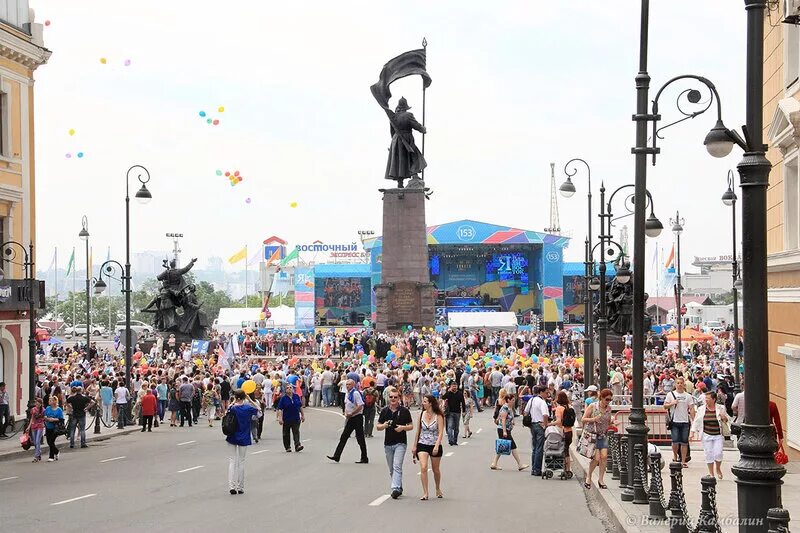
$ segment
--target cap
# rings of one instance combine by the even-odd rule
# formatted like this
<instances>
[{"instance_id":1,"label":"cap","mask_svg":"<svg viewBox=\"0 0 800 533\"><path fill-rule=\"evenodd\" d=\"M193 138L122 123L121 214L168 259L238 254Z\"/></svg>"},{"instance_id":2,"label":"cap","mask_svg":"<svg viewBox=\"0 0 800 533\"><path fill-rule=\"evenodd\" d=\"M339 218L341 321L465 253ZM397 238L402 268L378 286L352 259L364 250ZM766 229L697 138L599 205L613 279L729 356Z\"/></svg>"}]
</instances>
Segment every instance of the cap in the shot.
<instances>
[{"instance_id":1,"label":"cap","mask_svg":"<svg viewBox=\"0 0 800 533\"><path fill-rule=\"evenodd\" d=\"M590 392L594 392L598 391L598 390L597 386L593 385L591 385L585 389L585 391Z\"/></svg>"}]
</instances>

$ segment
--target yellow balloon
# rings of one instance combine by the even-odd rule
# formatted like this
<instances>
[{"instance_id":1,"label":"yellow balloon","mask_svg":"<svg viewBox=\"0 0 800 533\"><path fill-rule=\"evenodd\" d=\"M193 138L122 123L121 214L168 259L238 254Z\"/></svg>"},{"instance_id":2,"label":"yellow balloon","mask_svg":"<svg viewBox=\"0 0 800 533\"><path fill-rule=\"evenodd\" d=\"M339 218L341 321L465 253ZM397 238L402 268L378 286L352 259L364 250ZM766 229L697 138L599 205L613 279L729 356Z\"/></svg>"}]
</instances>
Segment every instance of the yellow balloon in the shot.
<instances>
[{"instance_id":1,"label":"yellow balloon","mask_svg":"<svg viewBox=\"0 0 800 533\"><path fill-rule=\"evenodd\" d=\"M298 203L296 202L291 202L290 205L291 208L296 208L298 205Z\"/></svg>"},{"instance_id":2,"label":"yellow balloon","mask_svg":"<svg viewBox=\"0 0 800 533\"><path fill-rule=\"evenodd\" d=\"M70 129L69 132L68 132L70 136L73 136L75 134L75 130L74 129Z\"/></svg>"},{"instance_id":3,"label":"yellow balloon","mask_svg":"<svg viewBox=\"0 0 800 533\"><path fill-rule=\"evenodd\" d=\"M125 364L125 359L120 359L120 364L123 365Z\"/></svg>"},{"instance_id":4,"label":"yellow balloon","mask_svg":"<svg viewBox=\"0 0 800 533\"><path fill-rule=\"evenodd\" d=\"M224 106L219 106L218 108L218 112L222 113L222 112L226 111L225 110Z\"/></svg>"},{"instance_id":5,"label":"yellow balloon","mask_svg":"<svg viewBox=\"0 0 800 533\"><path fill-rule=\"evenodd\" d=\"M246 380L242 385L242 389L246 394L250 394L254 392L256 389L256 385L255 381L251 380Z\"/></svg>"},{"instance_id":6,"label":"yellow balloon","mask_svg":"<svg viewBox=\"0 0 800 533\"><path fill-rule=\"evenodd\" d=\"M101 64L105 64L107 63L107 59L104 57L100 58L100 60Z\"/></svg>"}]
</instances>

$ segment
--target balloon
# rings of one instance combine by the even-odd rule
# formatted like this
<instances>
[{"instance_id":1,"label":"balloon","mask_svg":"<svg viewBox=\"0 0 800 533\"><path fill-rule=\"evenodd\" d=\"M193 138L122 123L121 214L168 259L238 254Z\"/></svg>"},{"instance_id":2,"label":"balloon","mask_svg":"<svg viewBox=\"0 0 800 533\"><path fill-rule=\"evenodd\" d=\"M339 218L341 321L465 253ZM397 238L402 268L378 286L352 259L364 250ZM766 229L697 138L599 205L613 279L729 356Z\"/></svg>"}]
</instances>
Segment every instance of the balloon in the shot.
<instances>
[{"instance_id":1,"label":"balloon","mask_svg":"<svg viewBox=\"0 0 800 533\"><path fill-rule=\"evenodd\" d=\"M46 26L50 26L51 22L50 20L45 20L44 25Z\"/></svg>"},{"instance_id":2,"label":"balloon","mask_svg":"<svg viewBox=\"0 0 800 533\"><path fill-rule=\"evenodd\" d=\"M212 123L212 119L211 118L207 118L207 121L206 119L207 124L211 124Z\"/></svg>"},{"instance_id":3,"label":"balloon","mask_svg":"<svg viewBox=\"0 0 800 533\"><path fill-rule=\"evenodd\" d=\"M330 359L327 359L325 362L326 367L327 367L330 369L335 367L335 366L334 362Z\"/></svg>"},{"instance_id":4,"label":"balloon","mask_svg":"<svg viewBox=\"0 0 800 533\"><path fill-rule=\"evenodd\" d=\"M124 66L129 66L131 65L131 61L130 59L126 59L124 62Z\"/></svg>"},{"instance_id":5,"label":"balloon","mask_svg":"<svg viewBox=\"0 0 800 533\"><path fill-rule=\"evenodd\" d=\"M255 381L251 380L246 380L242 385L242 390L247 394L252 394L256 389L256 385Z\"/></svg>"},{"instance_id":6,"label":"balloon","mask_svg":"<svg viewBox=\"0 0 800 533\"><path fill-rule=\"evenodd\" d=\"M368 361L369 363L373 363L375 362L375 358L374 354L372 354L368 356Z\"/></svg>"},{"instance_id":7,"label":"balloon","mask_svg":"<svg viewBox=\"0 0 800 533\"><path fill-rule=\"evenodd\" d=\"M290 384L295 385L297 382L299 378L297 375L290 375L287 379L287 380Z\"/></svg>"},{"instance_id":8,"label":"balloon","mask_svg":"<svg viewBox=\"0 0 800 533\"><path fill-rule=\"evenodd\" d=\"M223 174L221 170L216 170L216 172L215 172L217 176L222 176L222 174Z\"/></svg>"},{"instance_id":9,"label":"balloon","mask_svg":"<svg viewBox=\"0 0 800 533\"><path fill-rule=\"evenodd\" d=\"M219 106L218 108L218 112L222 113L222 112L226 111L225 110L224 106Z\"/></svg>"},{"instance_id":10,"label":"balloon","mask_svg":"<svg viewBox=\"0 0 800 533\"><path fill-rule=\"evenodd\" d=\"M75 134L75 130L74 129L70 129L69 132L68 132L70 136L73 136Z\"/></svg>"},{"instance_id":11,"label":"balloon","mask_svg":"<svg viewBox=\"0 0 800 533\"><path fill-rule=\"evenodd\" d=\"M424 326L420 329L424 332L426 331L426 327Z\"/></svg>"},{"instance_id":12,"label":"balloon","mask_svg":"<svg viewBox=\"0 0 800 533\"><path fill-rule=\"evenodd\" d=\"M70 153L68 153L64 156L68 159L72 157Z\"/></svg>"},{"instance_id":13,"label":"balloon","mask_svg":"<svg viewBox=\"0 0 800 533\"><path fill-rule=\"evenodd\" d=\"M391 363L391 365L394 369L395 368L398 366L398 362L395 360L394 359Z\"/></svg>"},{"instance_id":14,"label":"balloon","mask_svg":"<svg viewBox=\"0 0 800 533\"><path fill-rule=\"evenodd\" d=\"M298 206L297 202L291 202L290 205L291 208L296 208Z\"/></svg>"},{"instance_id":15,"label":"balloon","mask_svg":"<svg viewBox=\"0 0 800 533\"><path fill-rule=\"evenodd\" d=\"M206 117L206 112L204 111L200 111L199 114L200 117Z\"/></svg>"},{"instance_id":16,"label":"balloon","mask_svg":"<svg viewBox=\"0 0 800 533\"><path fill-rule=\"evenodd\" d=\"M363 322L363 324L366 328L367 327L370 325L370 321L367 319L366 318Z\"/></svg>"},{"instance_id":17,"label":"balloon","mask_svg":"<svg viewBox=\"0 0 800 533\"><path fill-rule=\"evenodd\" d=\"M105 57L101 57L100 59L100 63L102 64L106 64L107 63L107 59Z\"/></svg>"},{"instance_id":18,"label":"balloon","mask_svg":"<svg viewBox=\"0 0 800 533\"><path fill-rule=\"evenodd\" d=\"M532 356L532 358L531 358L534 363L538 363L539 361L539 357L537 356Z\"/></svg>"},{"instance_id":19,"label":"balloon","mask_svg":"<svg viewBox=\"0 0 800 533\"><path fill-rule=\"evenodd\" d=\"M83 158L84 154L83 152L78 152L77 155L78 158Z\"/></svg>"},{"instance_id":20,"label":"balloon","mask_svg":"<svg viewBox=\"0 0 800 533\"><path fill-rule=\"evenodd\" d=\"M470 365L466 365L465 368L466 372L469 373L472 371L472 367Z\"/></svg>"},{"instance_id":21,"label":"balloon","mask_svg":"<svg viewBox=\"0 0 800 533\"><path fill-rule=\"evenodd\" d=\"M245 199L245 202L248 204L250 204L252 200L251 201L251 197L250 199L249 197Z\"/></svg>"},{"instance_id":22,"label":"balloon","mask_svg":"<svg viewBox=\"0 0 800 533\"><path fill-rule=\"evenodd\" d=\"M218 119L214 119L212 122L213 125L219 125L219 121Z\"/></svg>"},{"instance_id":23,"label":"balloon","mask_svg":"<svg viewBox=\"0 0 800 533\"><path fill-rule=\"evenodd\" d=\"M229 177L231 175L229 171L227 171L223 174L227 177Z\"/></svg>"},{"instance_id":24,"label":"balloon","mask_svg":"<svg viewBox=\"0 0 800 533\"><path fill-rule=\"evenodd\" d=\"M375 352L376 354L375 350L370 350L369 355L374 356L375 356Z\"/></svg>"},{"instance_id":25,"label":"balloon","mask_svg":"<svg viewBox=\"0 0 800 533\"><path fill-rule=\"evenodd\" d=\"M194 362L197 366L201 366L203 365L203 361L199 358L196 358L194 361Z\"/></svg>"},{"instance_id":26,"label":"balloon","mask_svg":"<svg viewBox=\"0 0 800 533\"><path fill-rule=\"evenodd\" d=\"M405 362L402 366L403 370L410 370L411 368L410 364L406 363Z\"/></svg>"},{"instance_id":27,"label":"balloon","mask_svg":"<svg viewBox=\"0 0 800 533\"><path fill-rule=\"evenodd\" d=\"M408 331L410 331L414 328L413 327L412 325L408 325L407 327Z\"/></svg>"}]
</instances>

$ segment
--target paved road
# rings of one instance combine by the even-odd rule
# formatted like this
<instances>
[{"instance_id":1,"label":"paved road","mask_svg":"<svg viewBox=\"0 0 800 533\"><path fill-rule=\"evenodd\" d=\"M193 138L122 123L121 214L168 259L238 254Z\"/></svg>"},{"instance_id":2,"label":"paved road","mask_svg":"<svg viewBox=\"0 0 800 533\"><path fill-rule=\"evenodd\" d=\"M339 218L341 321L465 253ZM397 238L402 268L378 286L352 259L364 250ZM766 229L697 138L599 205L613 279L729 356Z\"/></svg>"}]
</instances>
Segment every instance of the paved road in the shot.
<instances>
[{"instance_id":1,"label":"paved road","mask_svg":"<svg viewBox=\"0 0 800 533\"><path fill-rule=\"evenodd\" d=\"M389 481L380 432L368 441L370 465L357 465L358 448L354 438L349 442L339 465L325 459L334 449L343 420L336 410L307 410L307 422L300 431L306 449L300 453L284 453L277 424L269 413L263 441L250 447L247 457L245 495L230 496L227 485L227 450L218 423L212 430L202 424L191 429L162 426L151 433L136 433L93 444L89 449L63 449L60 462L32 464L28 458L0 463L0 523L3 531L217 531L234 527L236 531L268 531L280 528L290 532L348 531L417 532L444 531L475 532L492 531L605 532L602 522L592 515L578 481L542 480L515 469L511 457L500 460L507 469L499 472L489 470L495 435L486 411L473 420L474 435L467 444L444 448L448 455L442 461L444 499L421 502L418 469L408 456L404 468L405 495L397 501L388 499ZM521 424L515 431L523 454L530 456L530 440Z\"/></svg>"}]
</instances>

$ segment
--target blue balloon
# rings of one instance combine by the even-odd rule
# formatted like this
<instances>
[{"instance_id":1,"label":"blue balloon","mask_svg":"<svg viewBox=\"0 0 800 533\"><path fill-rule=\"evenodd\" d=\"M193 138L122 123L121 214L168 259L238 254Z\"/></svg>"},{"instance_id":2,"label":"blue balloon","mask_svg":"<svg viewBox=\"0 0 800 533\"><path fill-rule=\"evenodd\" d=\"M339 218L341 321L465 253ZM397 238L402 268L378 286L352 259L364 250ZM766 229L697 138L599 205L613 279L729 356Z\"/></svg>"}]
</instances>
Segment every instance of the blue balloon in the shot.
<instances>
[{"instance_id":1,"label":"blue balloon","mask_svg":"<svg viewBox=\"0 0 800 533\"><path fill-rule=\"evenodd\" d=\"M290 384L295 385L297 382L299 378L297 375L290 375L287 379L287 380Z\"/></svg>"}]
</instances>

